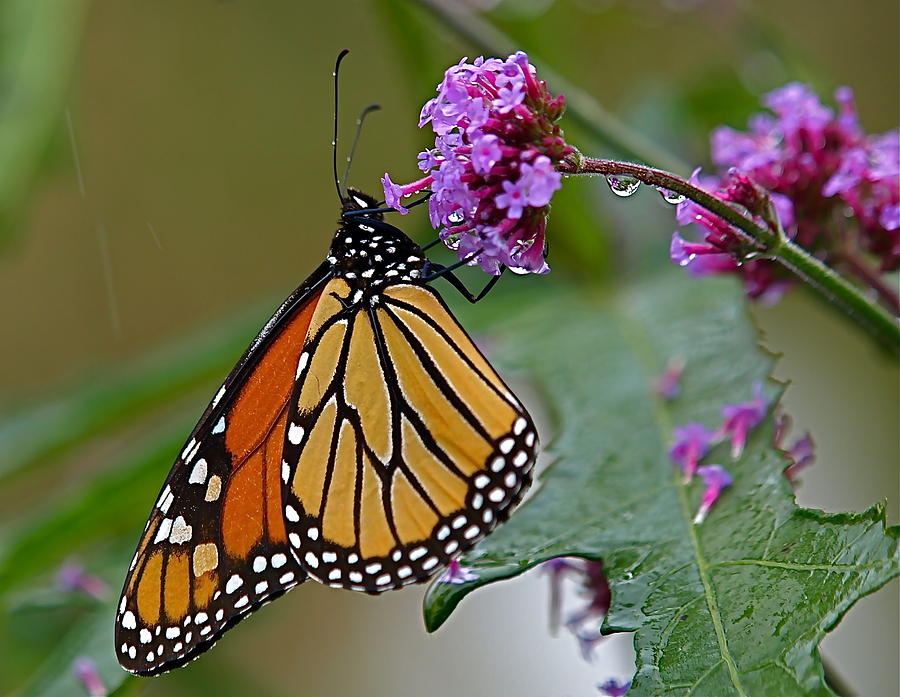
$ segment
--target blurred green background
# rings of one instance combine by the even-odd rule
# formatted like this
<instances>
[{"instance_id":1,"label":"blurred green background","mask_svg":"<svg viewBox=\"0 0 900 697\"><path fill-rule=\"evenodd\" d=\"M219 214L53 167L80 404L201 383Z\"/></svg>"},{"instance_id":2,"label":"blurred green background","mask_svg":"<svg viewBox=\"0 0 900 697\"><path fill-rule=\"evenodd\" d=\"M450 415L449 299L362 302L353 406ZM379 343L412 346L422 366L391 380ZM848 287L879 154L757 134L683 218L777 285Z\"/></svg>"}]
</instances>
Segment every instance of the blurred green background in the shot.
<instances>
[{"instance_id":1,"label":"blurred green background","mask_svg":"<svg viewBox=\"0 0 900 697\"><path fill-rule=\"evenodd\" d=\"M416 129L418 110L446 66L478 51L414 2L387 0L298 3L287 0L0 0L0 303L6 338L0 345L0 434L15 445L17 428L60 427L53 410L88 387L100 388L113 376L134 374L144 357L175 346L155 363L163 375L178 371L178 347L208 342L221 365L145 413L61 454L48 453L12 474L0 456L0 552L7 551L59 508L84 499L96 481L108 481L120 465L145 456L197 416L240 347L216 348L216 337L261 324L267 312L320 262L335 225L337 206L330 174L331 66L340 48L352 49L342 76L342 135L347 145L357 111L375 101L385 108L370 118L350 183L373 192L385 170L399 180L415 176L415 154L428 138ZM720 122L742 128L763 92L794 79L810 82L827 101L838 84L854 87L863 124L872 133L895 128L900 118L897 2L795 2L719 0L470 0L462 5L482 11L541 67L550 66L686 165L708 164L708 132ZM476 594L439 635L424 638L417 589L373 600L308 584L236 631L202 661L151 683L148 695L196 694L213 676L229 685L222 694L449 694L589 695L610 671L629 674L628 639L610 642L602 667L583 664L571 639L548 637L544 580L532 576ZM898 369L863 337L800 291L773 309L753 308L770 349L784 353L777 375L792 382L785 401L799 428L813 430L820 457L798 493L802 504L832 510L860 509L887 496L890 520L898 520ZM133 511L111 487L89 505L125 505L127 514L81 537L79 527L43 559L36 549L33 573L8 586L0 628L0 694L24 684L83 610L53 601L53 569L67 557L77 556L118 590L127 558L171 457L155 459ZM665 263L673 213L650 191L621 202L598 181L567 182L550 224L553 269L604 281ZM896 695L898 640L897 582L854 608L822 648L852 685L865 695ZM566 132L587 154L615 155L574 126ZM424 215L411 215L401 223L413 235L428 239ZM500 284L504 293L541 279L515 279Z\"/></svg>"}]
</instances>

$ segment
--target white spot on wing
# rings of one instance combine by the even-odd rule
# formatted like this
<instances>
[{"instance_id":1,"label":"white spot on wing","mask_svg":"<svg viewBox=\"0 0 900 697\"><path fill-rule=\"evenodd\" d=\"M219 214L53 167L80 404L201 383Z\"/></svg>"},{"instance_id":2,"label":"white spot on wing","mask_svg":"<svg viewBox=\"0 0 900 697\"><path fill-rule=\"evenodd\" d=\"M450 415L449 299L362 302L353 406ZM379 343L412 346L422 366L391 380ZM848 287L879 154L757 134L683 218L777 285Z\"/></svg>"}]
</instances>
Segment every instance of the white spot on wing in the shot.
<instances>
[{"instance_id":1,"label":"white spot on wing","mask_svg":"<svg viewBox=\"0 0 900 697\"><path fill-rule=\"evenodd\" d=\"M181 455L181 459L186 461L188 459L188 455L194 447L196 443L196 439L192 438L185 447Z\"/></svg>"},{"instance_id":2,"label":"white spot on wing","mask_svg":"<svg viewBox=\"0 0 900 697\"><path fill-rule=\"evenodd\" d=\"M168 518L164 518L159 527L156 535L154 539L154 543L157 543L167 539L171 531L172 525L172 520Z\"/></svg>"},{"instance_id":3,"label":"white spot on wing","mask_svg":"<svg viewBox=\"0 0 900 697\"><path fill-rule=\"evenodd\" d=\"M303 437L304 433L304 429L300 426L296 424L291 424L289 428L288 435L289 442L294 445L299 445Z\"/></svg>"},{"instance_id":4,"label":"white spot on wing","mask_svg":"<svg viewBox=\"0 0 900 697\"><path fill-rule=\"evenodd\" d=\"M221 479L217 474L210 477L204 499L208 502L211 502L217 500L221 492Z\"/></svg>"},{"instance_id":5,"label":"white spot on wing","mask_svg":"<svg viewBox=\"0 0 900 697\"><path fill-rule=\"evenodd\" d=\"M243 580L240 575L234 574L228 580L225 587L226 593L230 594L232 593L243 584Z\"/></svg>"},{"instance_id":6,"label":"white spot on wing","mask_svg":"<svg viewBox=\"0 0 900 697\"><path fill-rule=\"evenodd\" d=\"M297 367L295 375L295 379L299 378L301 374L307 365L309 359L309 355L307 352L303 352L299 358Z\"/></svg>"},{"instance_id":7,"label":"white spot on wing","mask_svg":"<svg viewBox=\"0 0 900 697\"><path fill-rule=\"evenodd\" d=\"M207 461L201 457L194 466L189 477L188 482L192 484L202 484L206 482L207 474Z\"/></svg>"},{"instance_id":8,"label":"white spot on wing","mask_svg":"<svg viewBox=\"0 0 900 697\"><path fill-rule=\"evenodd\" d=\"M163 504L168 497L171 493L170 485L166 485L159 498L156 504L157 508L162 508Z\"/></svg>"},{"instance_id":9,"label":"white spot on wing","mask_svg":"<svg viewBox=\"0 0 900 697\"><path fill-rule=\"evenodd\" d=\"M176 544L181 544L190 540L192 536L192 526L186 524L185 518L182 516L178 516L175 520L172 526L172 530L169 539L170 542Z\"/></svg>"}]
</instances>

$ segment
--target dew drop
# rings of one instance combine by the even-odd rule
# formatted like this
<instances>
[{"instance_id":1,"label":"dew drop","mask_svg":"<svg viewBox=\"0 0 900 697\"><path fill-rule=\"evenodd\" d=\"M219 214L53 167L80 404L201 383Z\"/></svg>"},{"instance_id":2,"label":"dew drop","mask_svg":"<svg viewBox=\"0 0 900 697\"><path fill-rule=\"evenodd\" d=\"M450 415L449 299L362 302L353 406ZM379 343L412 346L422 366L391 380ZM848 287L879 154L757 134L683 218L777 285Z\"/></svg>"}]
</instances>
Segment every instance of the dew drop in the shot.
<instances>
[{"instance_id":1,"label":"dew drop","mask_svg":"<svg viewBox=\"0 0 900 697\"><path fill-rule=\"evenodd\" d=\"M640 182L636 179L627 175L606 175L607 182L612 192L620 197L628 197L634 194L639 188Z\"/></svg>"},{"instance_id":2,"label":"dew drop","mask_svg":"<svg viewBox=\"0 0 900 697\"><path fill-rule=\"evenodd\" d=\"M685 201L685 196L676 192L666 189L662 187L658 187L658 190L664 201L670 204L675 205L679 204Z\"/></svg>"},{"instance_id":3,"label":"dew drop","mask_svg":"<svg viewBox=\"0 0 900 697\"><path fill-rule=\"evenodd\" d=\"M453 211L447 216L447 220L449 224L453 225L457 225L463 221L464 217L459 211Z\"/></svg>"},{"instance_id":4,"label":"dew drop","mask_svg":"<svg viewBox=\"0 0 900 697\"><path fill-rule=\"evenodd\" d=\"M454 233L452 234L448 234L442 237L444 243L448 248L452 250L456 250L459 246L461 235L458 233Z\"/></svg>"}]
</instances>

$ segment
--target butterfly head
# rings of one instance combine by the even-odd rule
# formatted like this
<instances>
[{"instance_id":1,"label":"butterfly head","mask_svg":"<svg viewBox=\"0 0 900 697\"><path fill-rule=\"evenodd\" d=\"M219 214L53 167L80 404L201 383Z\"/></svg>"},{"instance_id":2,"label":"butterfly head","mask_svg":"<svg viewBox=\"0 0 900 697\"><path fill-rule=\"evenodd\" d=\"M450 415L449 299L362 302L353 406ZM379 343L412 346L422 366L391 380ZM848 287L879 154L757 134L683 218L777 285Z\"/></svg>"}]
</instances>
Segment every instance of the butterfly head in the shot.
<instances>
[{"instance_id":1,"label":"butterfly head","mask_svg":"<svg viewBox=\"0 0 900 697\"><path fill-rule=\"evenodd\" d=\"M363 217L378 220L383 220L383 215L380 213L370 213L358 215L358 211L370 209L377 209L379 202L373 197L363 192L353 188L348 188L346 196L342 196L342 219L347 220L354 217Z\"/></svg>"}]
</instances>

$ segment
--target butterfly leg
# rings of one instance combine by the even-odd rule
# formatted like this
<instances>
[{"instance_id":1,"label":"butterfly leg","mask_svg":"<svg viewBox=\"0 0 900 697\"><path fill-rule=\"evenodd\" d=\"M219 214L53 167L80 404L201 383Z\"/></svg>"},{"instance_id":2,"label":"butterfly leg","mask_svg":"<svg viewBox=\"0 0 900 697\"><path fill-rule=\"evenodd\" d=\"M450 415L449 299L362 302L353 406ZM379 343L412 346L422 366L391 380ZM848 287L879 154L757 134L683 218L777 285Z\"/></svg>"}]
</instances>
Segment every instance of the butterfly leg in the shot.
<instances>
[{"instance_id":1,"label":"butterfly leg","mask_svg":"<svg viewBox=\"0 0 900 697\"><path fill-rule=\"evenodd\" d=\"M454 269L466 263L466 259L450 267L446 267L437 264L429 263L427 269L430 273L422 279L428 281L438 278L443 277L455 288L459 291L461 295L471 303L476 303L485 297L495 285L507 267L501 265L499 274L492 277L477 295L472 293L453 272Z\"/></svg>"}]
</instances>

